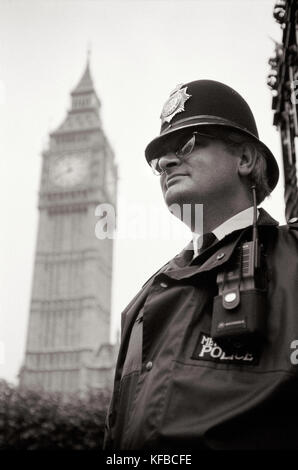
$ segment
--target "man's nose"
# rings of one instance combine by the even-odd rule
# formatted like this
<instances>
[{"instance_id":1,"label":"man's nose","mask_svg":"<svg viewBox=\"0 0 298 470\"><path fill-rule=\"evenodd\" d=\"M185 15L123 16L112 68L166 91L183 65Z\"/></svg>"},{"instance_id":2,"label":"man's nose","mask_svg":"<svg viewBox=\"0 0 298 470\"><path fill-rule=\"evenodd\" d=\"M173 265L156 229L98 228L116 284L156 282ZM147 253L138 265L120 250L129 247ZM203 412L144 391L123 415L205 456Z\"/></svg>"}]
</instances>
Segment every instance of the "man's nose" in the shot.
<instances>
[{"instance_id":1,"label":"man's nose","mask_svg":"<svg viewBox=\"0 0 298 470\"><path fill-rule=\"evenodd\" d=\"M169 153L159 158L159 165L162 170L164 171L171 167L172 167L176 166L180 164L180 159L173 153Z\"/></svg>"}]
</instances>

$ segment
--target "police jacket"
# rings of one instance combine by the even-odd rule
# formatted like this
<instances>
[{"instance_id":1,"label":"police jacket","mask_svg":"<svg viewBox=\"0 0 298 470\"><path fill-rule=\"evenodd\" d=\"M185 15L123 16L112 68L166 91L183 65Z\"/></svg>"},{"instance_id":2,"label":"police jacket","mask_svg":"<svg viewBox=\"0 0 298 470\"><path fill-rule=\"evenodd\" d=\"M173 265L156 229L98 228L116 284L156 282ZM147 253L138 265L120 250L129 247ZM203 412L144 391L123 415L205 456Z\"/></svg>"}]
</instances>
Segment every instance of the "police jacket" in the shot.
<instances>
[{"instance_id":1,"label":"police jacket","mask_svg":"<svg viewBox=\"0 0 298 470\"><path fill-rule=\"evenodd\" d=\"M184 250L152 276L122 313L122 328L120 349L116 368L113 394L106 420L105 449L169 449L174 448L219 449L298 449L298 223L281 226L261 208L258 223L259 238L264 248L267 283L267 303L265 336L260 348L255 349L253 343L240 355L237 350L227 353L211 338L211 323L214 298L217 294L216 274L228 263L240 242L251 237L251 227L233 232L191 261L188 250ZM141 363L139 367L132 361L124 368L130 337L137 322L142 322L143 330Z\"/></svg>"}]
</instances>

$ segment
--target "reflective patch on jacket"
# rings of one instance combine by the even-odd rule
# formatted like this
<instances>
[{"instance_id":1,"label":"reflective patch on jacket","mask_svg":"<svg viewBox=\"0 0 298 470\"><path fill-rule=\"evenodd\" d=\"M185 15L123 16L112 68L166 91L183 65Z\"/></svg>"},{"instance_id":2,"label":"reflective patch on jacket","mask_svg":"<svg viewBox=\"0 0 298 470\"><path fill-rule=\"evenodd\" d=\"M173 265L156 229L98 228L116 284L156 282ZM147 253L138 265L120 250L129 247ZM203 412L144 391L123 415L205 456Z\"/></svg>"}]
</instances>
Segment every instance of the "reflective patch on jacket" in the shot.
<instances>
[{"instance_id":1,"label":"reflective patch on jacket","mask_svg":"<svg viewBox=\"0 0 298 470\"><path fill-rule=\"evenodd\" d=\"M223 363L227 364L231 363L235 364L256 365L259 363L260 355L260 351L255 348L251 347L244 350L238 351L234 351L231 355L231 352L227 353L215 342L211 336L205 333L201 332L195 349L191 359L215 362L218 363Z\"/></svg>"}]
</instances>

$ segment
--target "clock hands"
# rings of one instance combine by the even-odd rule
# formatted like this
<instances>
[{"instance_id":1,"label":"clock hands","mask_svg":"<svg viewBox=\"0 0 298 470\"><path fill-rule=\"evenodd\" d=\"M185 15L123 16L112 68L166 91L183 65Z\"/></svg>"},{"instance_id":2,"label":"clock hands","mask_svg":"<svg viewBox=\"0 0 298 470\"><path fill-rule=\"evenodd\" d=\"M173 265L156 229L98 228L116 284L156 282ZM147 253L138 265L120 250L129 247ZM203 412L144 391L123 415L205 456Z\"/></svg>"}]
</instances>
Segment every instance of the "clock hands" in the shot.
<instances>
[{"instance_id":1,"label":"clock hands","mask_svg":"<svg viewBox=\"0 0 298 470\"><path fill-rule=\"evenodd\" d=\"M60 186L64 186L65 187L77 184L82 182L87 173L87 161L83 160L77 156L67 156L60 159L57 159L54 164L52 173L54 182Z\"/></svg>"}]
</instances>

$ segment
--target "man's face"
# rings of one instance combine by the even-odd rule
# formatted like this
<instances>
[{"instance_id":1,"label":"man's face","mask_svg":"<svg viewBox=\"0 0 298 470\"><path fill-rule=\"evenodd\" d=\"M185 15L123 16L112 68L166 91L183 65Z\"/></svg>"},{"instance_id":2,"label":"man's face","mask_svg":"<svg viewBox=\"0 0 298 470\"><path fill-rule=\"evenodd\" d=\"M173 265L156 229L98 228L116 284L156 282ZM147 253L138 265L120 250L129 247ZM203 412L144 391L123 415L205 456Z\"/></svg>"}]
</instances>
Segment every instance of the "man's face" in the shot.
<instances>
[{"instance_id":1,"label":"man's face","mask_svg":"<svg viewBox=\"0 0 298 470\"><path fill-rule=\"evenodd\" d=\"M161 187L163 192L164 198L168 206L172 204L215 204L237 194L237 185L242 184L237 169L238 167L239 157L228 150L226 143L216 138L210 137L196 136L196 142L192 152L186 157L179 159L175 154L175 150L180 147L192 137L192 132L178 141L176 137L172 142L169 142L164 154L159 161L159 166L164 172L160 178Z\"/></svg>"}]
</instances>

